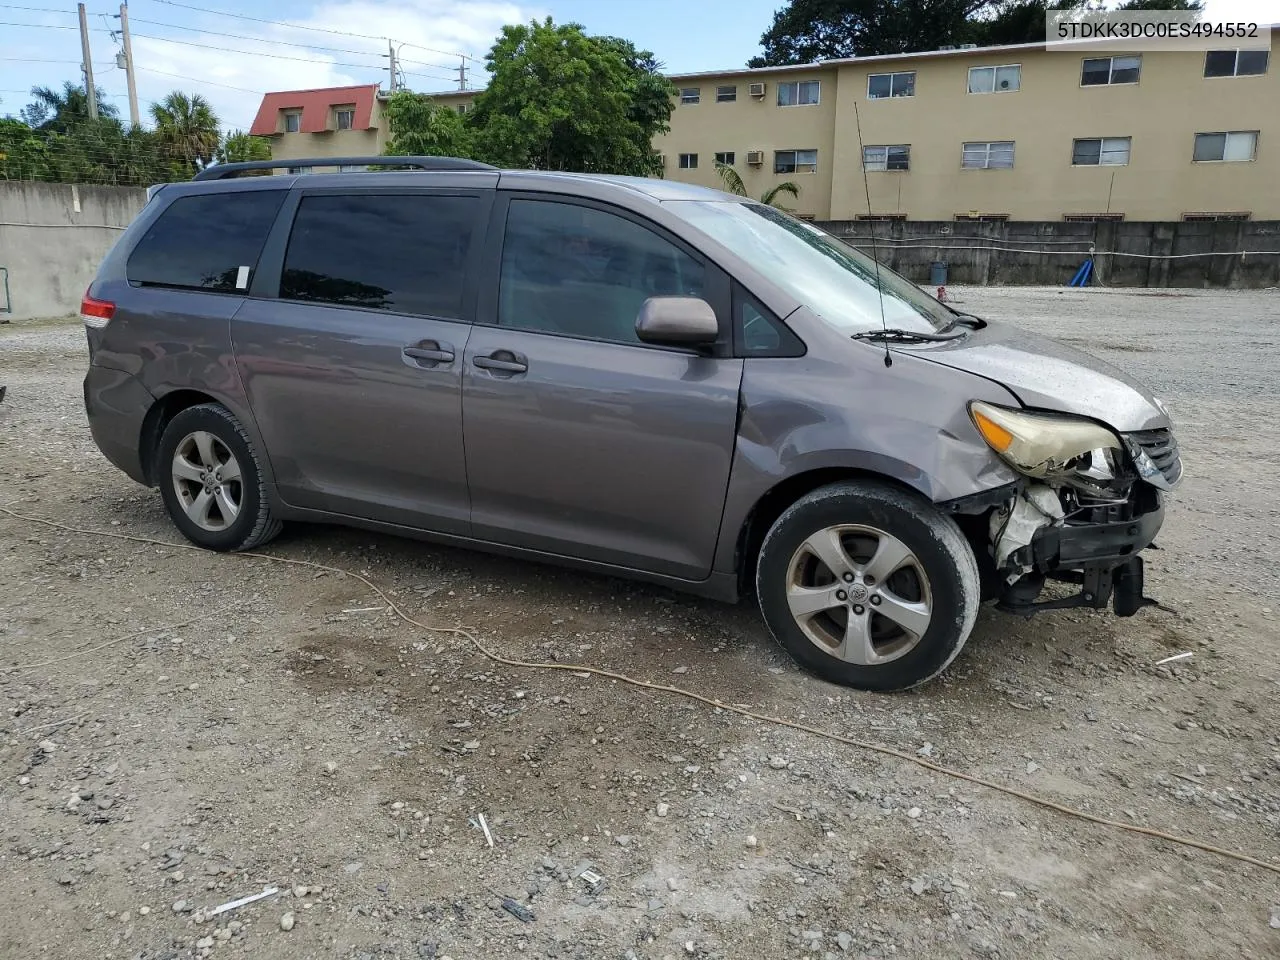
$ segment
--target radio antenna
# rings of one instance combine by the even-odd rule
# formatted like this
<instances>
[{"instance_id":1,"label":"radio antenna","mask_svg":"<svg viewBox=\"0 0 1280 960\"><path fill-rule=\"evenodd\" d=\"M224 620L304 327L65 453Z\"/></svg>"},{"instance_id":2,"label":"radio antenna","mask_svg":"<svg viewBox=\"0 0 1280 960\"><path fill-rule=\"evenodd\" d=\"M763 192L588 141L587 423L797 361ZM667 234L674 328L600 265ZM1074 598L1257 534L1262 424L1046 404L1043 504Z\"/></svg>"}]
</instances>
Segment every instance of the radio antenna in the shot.
<instances>
[{"instance_id":1,"label":"radio antenna","mask_svg":"<svg viewBox=\"0 0 1280 960\"><path fill-rule=\"evenodd\" d=\"M868 213L868 224L873 253L873 258L882 329L885 333L884 348L884 366L892 367L892 357L889 349L883 290L881 278L874 216L872 212L868 178L867 174L865 149L862 137L857 99L853 101L855 116L855 124L859 149L860 165L862 170Z\"/></svg>"}]
</instances>

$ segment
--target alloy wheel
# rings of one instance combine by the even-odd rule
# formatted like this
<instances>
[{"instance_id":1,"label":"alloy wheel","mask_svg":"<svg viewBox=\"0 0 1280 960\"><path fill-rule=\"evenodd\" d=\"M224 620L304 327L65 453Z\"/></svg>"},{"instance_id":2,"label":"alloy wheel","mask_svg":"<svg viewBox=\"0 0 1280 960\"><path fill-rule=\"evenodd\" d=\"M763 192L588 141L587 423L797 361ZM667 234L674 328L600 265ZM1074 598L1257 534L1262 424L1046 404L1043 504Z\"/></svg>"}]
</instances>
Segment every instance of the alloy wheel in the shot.
<instances>
[{"instance_id":1,"label":"alloy wheel","mask_svg":"<svg viewBox=\"0 0 1280 960\"><path fill-rule=\"evenodd\" d=\"M188 518L203 530L214 532L227 529L238 518L243 502L243 485L240 465L229 447L212 432L196 431L185 436L176 447L171 466L172 481L179 501Z\"/></svg>"}]
</instances>

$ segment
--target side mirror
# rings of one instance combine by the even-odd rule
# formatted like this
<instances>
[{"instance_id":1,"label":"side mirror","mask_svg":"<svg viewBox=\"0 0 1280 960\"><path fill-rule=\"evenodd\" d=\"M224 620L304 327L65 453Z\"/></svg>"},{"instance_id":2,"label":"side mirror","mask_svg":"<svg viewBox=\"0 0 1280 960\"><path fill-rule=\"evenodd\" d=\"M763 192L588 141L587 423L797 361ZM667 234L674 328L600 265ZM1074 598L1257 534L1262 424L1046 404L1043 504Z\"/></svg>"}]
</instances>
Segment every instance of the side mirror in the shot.
<instances>
[{"instance_id":1,"label":"side mirror","mask_svg":"<svg viewBox=\"0 0 1280 960\"><path fill-rule=\"evenodd\" d=\"M639 339L646 343L691 346L708 346L715 343L719 334L718 324L714 310L706 301L696 297L665 296L648 298L643 304L636 319L636 332Z\"/></svg>"}]
</instances>

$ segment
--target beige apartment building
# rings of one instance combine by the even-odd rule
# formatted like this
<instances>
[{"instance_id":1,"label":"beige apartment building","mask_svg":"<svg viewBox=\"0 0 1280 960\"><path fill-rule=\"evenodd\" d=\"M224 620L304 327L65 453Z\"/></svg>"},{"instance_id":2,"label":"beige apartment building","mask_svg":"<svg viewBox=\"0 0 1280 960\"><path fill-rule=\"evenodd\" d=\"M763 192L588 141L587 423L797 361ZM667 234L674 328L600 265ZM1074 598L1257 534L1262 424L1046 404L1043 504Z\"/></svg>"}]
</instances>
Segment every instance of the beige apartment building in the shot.
<instances>
[{"instance_id":1,"label":"beige apartment building","mask_svg":"<svg viewBox=\"0 0 1280 960\"><path fill-rule=\"evenodd\" d=\"M799 185L799 198L781 198L801 216L822 220L877 218L922 220L983 219L1040 220L1083 219L1176 220L1191 218L1280 219L1280 79L1267 50L1113 52L1046 49L1044 43L838 60L811 65L671 75L678 92L669 131L653 141L669 179L720 187L716 160L731 164L754 197L787 180ZM381 129L289 134L265 99L258 121L276 120L276 158L352 154L386 139ZM433 95L447 106L465 111L475 92L452 91ZM367 122L377 123L376 99ZM314 152L319 137L327 152Z\"/></svg>"}]
</instances>

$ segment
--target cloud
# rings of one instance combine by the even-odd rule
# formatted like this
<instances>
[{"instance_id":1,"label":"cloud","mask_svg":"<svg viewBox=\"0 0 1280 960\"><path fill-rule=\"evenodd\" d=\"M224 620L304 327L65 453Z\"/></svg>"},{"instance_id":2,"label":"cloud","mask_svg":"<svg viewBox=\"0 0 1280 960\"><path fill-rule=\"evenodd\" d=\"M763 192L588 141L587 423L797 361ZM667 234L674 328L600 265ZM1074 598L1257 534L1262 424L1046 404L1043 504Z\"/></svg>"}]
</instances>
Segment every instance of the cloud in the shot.
<instances>
[{"instance_id":1,"label":"cloud","mask_svg":"<svg viewBox=\"0 0 1280 960\"><path fill-rule=\"evenodd\" d=\"M314 7L307 18L289 18L290 23L365 36L336 35L200 14L184 22L200 30L172 30L131 19L133 50L141 112L146 115L148 105L176 88L205 96L227 129L248 129L255 115L263 92L372 83L389 87L386 38L396 41L409 87L427 91L456 88L460 53L481 59L505 23L526 21L539 12L514 2L457 3L452 0L401 0L388 3L365 0L337 0ZM98 81L112 91L125 89L123 71L108 70ZM483 85L482 63L468 61L468 77L473 85ZM120 99L121 113L127 115L126 102Z\"/></svg>"}]
</instances>

